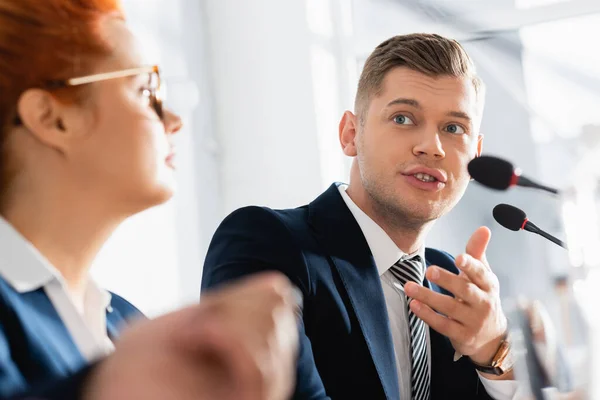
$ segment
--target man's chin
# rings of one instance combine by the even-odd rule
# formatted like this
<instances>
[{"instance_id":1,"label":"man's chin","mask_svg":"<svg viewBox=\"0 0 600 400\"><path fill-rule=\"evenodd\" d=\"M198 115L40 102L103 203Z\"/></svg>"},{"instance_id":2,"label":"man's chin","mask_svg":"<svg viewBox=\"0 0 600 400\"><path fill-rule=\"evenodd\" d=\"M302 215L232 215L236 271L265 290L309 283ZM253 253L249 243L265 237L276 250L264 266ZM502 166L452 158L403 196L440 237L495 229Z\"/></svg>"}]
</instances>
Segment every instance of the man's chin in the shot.
<instances>
[{"instance_id":1,"label":"man's chin","mask_svg":"<svg viewBox=\"0 0 600 400\"><path fill-rule=\"evenodd\" d=\"M438 219L441 215L437 208L429 207L423 207L423 205L408 204L402 203L387 207L388 218L395 220L397 224L413 226L415 229Z\"/></svg>"},{"instance_id":2,"label":"man's chin","mask_svg":"<svg viewBox=\"0 0 600 400\"><path fill-rule=\"evenodd\" d=\"M428 211L414 212L410 214L407 215L410 219L414 221L422 224L426 224L431 222L437 220L441 215L430 210Z\"/></svg>"},{"instance_id":3,"label":"man's chin","mask_svg":"<svg viewBox=\"0 0 600 400\"><path fill-rule=\"evenodd\" d=\"M410 197L399 195L397 201L399 207L404 209L416 218L418 217L428 221L441 217L447 210L447 200L438 195L431 193L422 194L421 192L419 196L410 196Z\"/></svg>"}]
</instances>

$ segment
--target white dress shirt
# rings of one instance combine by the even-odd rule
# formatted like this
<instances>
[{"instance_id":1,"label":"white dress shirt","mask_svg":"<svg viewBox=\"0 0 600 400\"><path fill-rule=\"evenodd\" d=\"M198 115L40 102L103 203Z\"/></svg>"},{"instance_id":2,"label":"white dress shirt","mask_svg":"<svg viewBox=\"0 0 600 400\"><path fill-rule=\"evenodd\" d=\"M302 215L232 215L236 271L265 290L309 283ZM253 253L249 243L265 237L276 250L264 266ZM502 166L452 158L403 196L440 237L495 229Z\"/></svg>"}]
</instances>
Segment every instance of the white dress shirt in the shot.
<instances>
[{"instance_id":1,"label":"white dress shirt","mask_svg":"<svg viewBox=\"0 0 600 400\"><path fill-rule=\"evenodd\" d=\"M111 296L109 292L98 287L90 277L84 296L83 304L77 305L69 294L65 280L57 269L29 242L4 219L0 216L0 276L19 293L32 292L42 287L62 320L84 358L91 362L111 352L114 348L113 344L107 335L106 312L112 310L110 306Z\"/></svg>"},{"instance_id":2,"label":"white dress shirt","mask_svg":"<svg viewBox=\"0 0 600 400\"><path fill-rule=\"evenodd\" d=\"M407 302L402 286L389 270L397 261L419 255L425 260L425 246L415 253L408 255L401 251L383 229L356 205L346 192L347 185L339 185L338 190L361 229L373 256L381 281L388 314L395 355L400 391L400 398L411 399L411 368L401 368L401 366L411 366L410 339ZM491 380L479 375L481 381L489 395L496 400L516 400L519 386L517 381L499 381ZM431 349L429 329L427 329L428 364L431 372Z\"/></svg>"}]
</instances>

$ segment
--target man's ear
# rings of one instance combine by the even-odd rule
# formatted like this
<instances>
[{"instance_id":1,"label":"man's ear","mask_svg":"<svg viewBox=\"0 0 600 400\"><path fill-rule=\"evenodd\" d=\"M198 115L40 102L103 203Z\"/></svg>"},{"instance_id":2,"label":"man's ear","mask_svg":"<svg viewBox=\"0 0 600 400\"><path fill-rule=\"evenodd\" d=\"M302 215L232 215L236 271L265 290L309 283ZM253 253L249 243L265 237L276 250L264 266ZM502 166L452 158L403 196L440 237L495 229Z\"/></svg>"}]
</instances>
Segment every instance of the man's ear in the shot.
<instances>
[{"instance_id":1,"label":"man's ear","mask_svg":"<svg viewBox=\"0 0 600 400\"><path fill-rule=\"evenodd\" d=\"M345 155L352 157L355 157L357 154L356 142L357 136L358 124L360 123L358 117L350 111L345 111L343 115L339 124L339 138L342 149Z\"/></svg>"},{"instance_id":2,"label":"man's ear","mask_svg":"<svg viewBox=\"0 0 600 400\"><path fill-rule=\"evenodd\" d=\"M34 137L47 146L52 148L60 152L64 152L67 142L67 128L64 119L65 106L58 101L51 93L41 89L27 89L19 98L17 105L18 114L23 124L30 132Z\"/></svg>"},{"instance_id":3,"label":"man's ear","mask_svg":"<svg viewBox=\"0 0 600 400\"><path fill-rule=\"evenodd\" d=\"M484 136L483 134L479 134L478 136L477 149L476 157L477 157L481 156L483 147L483 142Z\"/></svg>"},{"instance_id":4,"label":"man's ear","mask_svg":"<svg viewBox=\"0 0 600 400\"><path fill-rule=\"evenodd\" d=\"M476 153L474 158L480 157L482 153L483 143L484 134L479 134L477 140L477 144ZM470 180L472 181L474 180L471 176Z\"/></svg>"}]
</instances>

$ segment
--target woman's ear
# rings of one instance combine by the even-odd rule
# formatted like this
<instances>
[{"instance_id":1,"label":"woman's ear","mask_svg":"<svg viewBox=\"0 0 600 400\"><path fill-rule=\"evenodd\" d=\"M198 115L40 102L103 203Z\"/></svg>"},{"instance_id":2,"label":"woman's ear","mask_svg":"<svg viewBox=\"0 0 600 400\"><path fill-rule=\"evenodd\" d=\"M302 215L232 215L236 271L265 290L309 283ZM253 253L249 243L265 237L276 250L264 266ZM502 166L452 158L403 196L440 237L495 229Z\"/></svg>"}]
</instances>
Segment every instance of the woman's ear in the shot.
<instances>
[{"instance_id":1,"label":"woman's ear","mask_svg":"<svg viewBox=\"0 0 600 400\"><path fill-rule=\"evenodd\" d=\"M65 106L58 101L51 93L41 89L27 89L19 98L17 105L18 114L22 123L29 131L32 135L42 143L58 151L62 152L65 150L67 137L67 129L64 119Z\"/></svg>"}]
</instances>

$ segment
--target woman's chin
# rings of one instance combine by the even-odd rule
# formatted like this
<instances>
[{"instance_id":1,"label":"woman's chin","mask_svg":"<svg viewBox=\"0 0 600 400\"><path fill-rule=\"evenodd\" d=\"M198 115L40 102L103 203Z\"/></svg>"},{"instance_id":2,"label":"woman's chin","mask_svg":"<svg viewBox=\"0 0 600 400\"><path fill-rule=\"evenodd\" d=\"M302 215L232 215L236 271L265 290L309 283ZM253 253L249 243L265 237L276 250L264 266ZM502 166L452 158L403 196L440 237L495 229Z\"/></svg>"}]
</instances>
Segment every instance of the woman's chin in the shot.
<instances>
[{"instance_id":1,"label":"woman's chin","mask_svg":"<svg viewBox=\"0 0 600 400\"><path fill-rule=\"evenodd\" d=\"M167 185L160 185L153 197L154 202L153 206L157 206L165 203L172 199L175 194L176 188L176 184L174 183Z\"/></svg>"},{"instance_id":2,"label":"woman's chin","mask_svg":"<svg viewBox=\"0 0 600 400\"><path fill-rule=\"evenodd\" d=\"M160 185L152 190L147 192L143 195L138 197L138 201L131 205L129 212L130 216L134 215L154 207L159 206L166 203L171 199L172 199L175 193L175 189L174 186Z\"/></svg>"}]
</instances>

